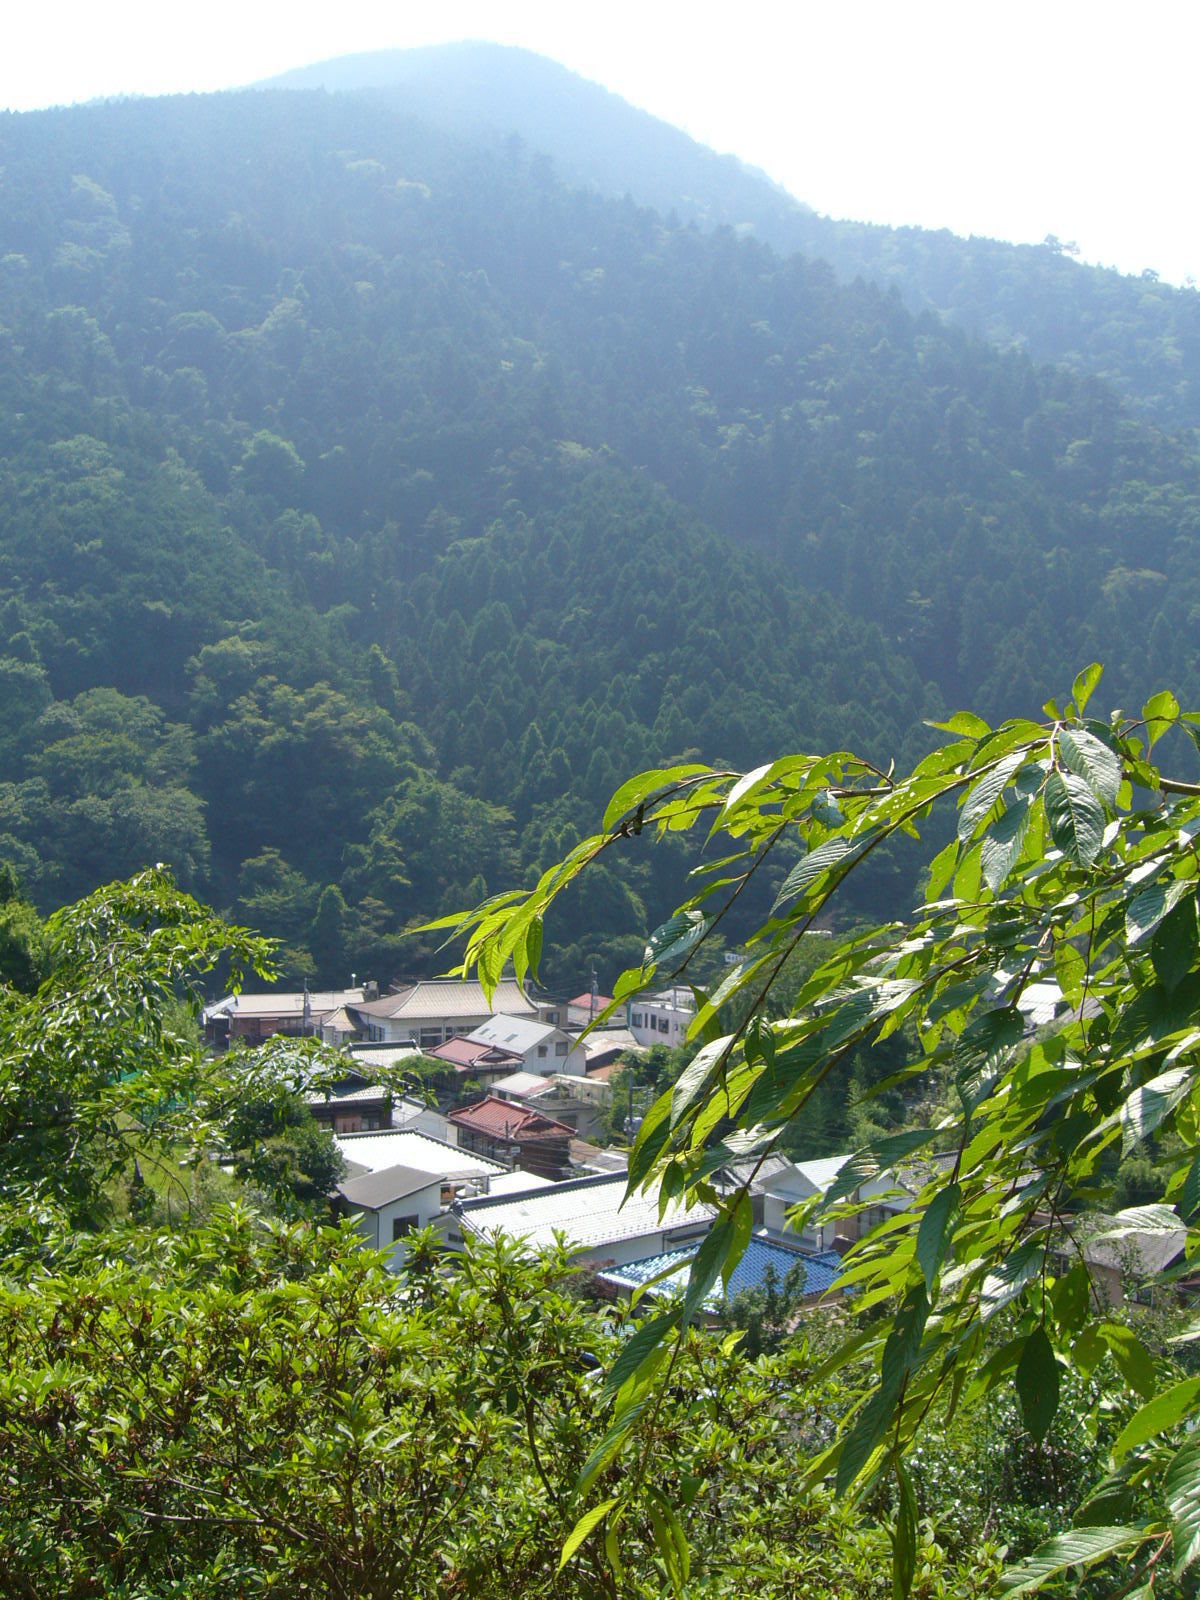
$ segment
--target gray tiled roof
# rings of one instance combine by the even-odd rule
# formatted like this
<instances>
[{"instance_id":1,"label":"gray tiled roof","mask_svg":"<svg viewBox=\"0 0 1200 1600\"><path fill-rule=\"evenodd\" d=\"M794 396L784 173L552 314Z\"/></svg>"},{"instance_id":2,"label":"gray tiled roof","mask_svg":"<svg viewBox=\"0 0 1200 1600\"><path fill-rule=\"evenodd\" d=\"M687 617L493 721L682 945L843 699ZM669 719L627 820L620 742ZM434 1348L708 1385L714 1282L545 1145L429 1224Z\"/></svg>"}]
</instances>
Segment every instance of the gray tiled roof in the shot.
<instances>
[{"instance_id":1,"label":"gray tiled roof","mask_svg":"<svg viewBox=\"0 0 1200 1600\"><path fill-rule=\"evenodd\" d=\"M395 1166L347 1179L339 1186L339 1193L349 1205L365 1209L376 1210L410 1194L440 1185L440 1178L425 1171L420 1171L401 1165Z\"/></svg>"},{"instance_id":2,"label":"gray tiled roof","mask_svg":"<svg viewBox=\"0 0 1200 1600\"><path fill-rule=\"evenodd\" d=\"M669 1201L660 1219L657 1188L625 1198L627 1180L624 1174L567 1181L512 1199L485 1198L463 1202L460 1211L464 1231L490 1238L499 1234L526 1239L534 1248L553 1245L555 1232L563 1233L571 1244L580 1249L600 1247L608 1243L711 1222L717 1213L710 1205L698 1204L686 1209L677 1201Z\"/></svg>"},{"instance_id":3,"label":"gray tiled roof","mask_svg":"<svg viewBox=\"0 0 1200 1600\"><path fill-rule=\"evenodd\" d=\"M355 1007L359 1011L369 1016L419 1023L423 1020L434 1021L445 1018L487 1016L497 1011L528 1016L536 1016L536 1008L519 984L512 980L501 981L489 1000L478 981L438 979L420 981L396 993Z\"/></svg>"}]
</instances>

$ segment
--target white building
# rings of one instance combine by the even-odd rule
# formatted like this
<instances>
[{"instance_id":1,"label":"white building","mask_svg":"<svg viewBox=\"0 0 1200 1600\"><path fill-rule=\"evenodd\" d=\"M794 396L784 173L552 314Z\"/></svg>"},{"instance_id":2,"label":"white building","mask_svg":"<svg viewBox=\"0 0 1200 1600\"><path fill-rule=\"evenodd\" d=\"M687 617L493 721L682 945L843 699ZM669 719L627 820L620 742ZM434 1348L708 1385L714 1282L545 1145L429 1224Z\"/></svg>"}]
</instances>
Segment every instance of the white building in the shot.
<instances>
[{"instance_id":1,"label":"white building","mask_svg":"<svg viewBox=\"0 0 1200 1600\"><path fill-rule=\"evenodd\" d=\"M444 1204L449 1204L457 1192L487 1193L491 1180L505 1175L509 1170L504 1164L459 1148L454 1143L430 1136L414 1128L403 1128L336 1135L334 1141L347 1163L347 1179L385 1171L399 1165L439 1180Z\"/></svg>"},{"instance_id":2,"label":"white building","mask_svg":"<svg viewBox=\"0 0 1200 1600\"><path fill-rule=\"evenodd\" d=\"M434 1223L442 1210L442 1183L438 1177L400 1165L345 1180L339 1189L335 1209L353 1217L357 1231L368 1246L390 1252L390 1270L397 1270L404 1256L404 1241L408 1234Z\"/></svg>"},{"instance_id":3,"label":"white building","mask_svg":"<svg viewBox=\"0 0 1200 1600\"><path fill-rule=\"evenodd\" d=\"M489 999L478 981L436 979L418 981L390 995L350 1007L351 1014L367 1041L379 1043L397 1043L410 1040L424 1050L456 1037L467 1035L499 1011L520 1018L538 1020L539 1007L515 980L502 980Z\"/></svg>"},{"instance_id":4,"label":"white building","mask_svg":"<svg viewBox=\"0 0 1200 1600\"><path fill-rule=\"evenodd\" d=\"M520 1070L545 1076L563 1074L583 1077L586 1073L587 1055L575 1037L557 1024L497 1013L466 1035L469 1042L505 1051L520 1061Z\"/></svg>"},{"instance_id":5,"label":"white building","mask_svg":"<svg viewBox=\"0 0 1200 1600\"><path fill-rule=\"evenodd\" d=\"M437 1222L449 1200L446 1181L440 1176L398 1163L343 1180L334 1203L335 1211L353 1217L356 1230L366 1245L389 1252L389 1268L395 1272L403 1261L407 1235ZM548 1184L548 1180L527 1172L513 1173L501 1168L486 1180L502 1199Z\"/></svg>"},{"instance_id":6,"label":"white building","mask_svg":"<svg viewBox=\"0 0 1200 1600\"><path fill-rule=\"evenodd\" d=\"M798 1162L779 1162L770 1174L763 1192L763 1223L769 1235L798 1242L805 1248L819 1252L831 1247L835 1233L845 1231L847 1224L843 1222L840 1228L828 1221L810 1223L798 1231L788 1220L788 1212L797 1205L826 1191L850 1157L850 1152L830 1157Z\"/></svg>"},{"instance_id":7,"label":"white building","mask_svg":"<svg viewBox=\"0 0 1200 1600\"><path fill-rule=\"evenodd\" d=\"M804 1248L819 1251L830 1249L836 1236L855 1241L886 1220L910 1208L928 1179L953 1162L953 1157L933 1156L890 1173L867 1178L845 1197L866 1207L854 1216L810 1222L802 1229L796 1229L788 1220L788 1212L799 1203L826 1192L850 1158L849 1152L809 1161L785 1162L778 1159L762 1189L763 1223L769 1235L800 1243Z\"/></svg>"},{"instance_id":8,"label":"white building","mask_svg":"<svg viewBox=\"0 0 1200 1600\"><path fill-rule=\"evenodd\" d=\"M644 1047L661 1044L674 1048L684 1043L688 1029L695 1015L695 1003L691 991L685 985L673 987L634 998L629 1004L629 1028L637 1042Z\"/></svg>"}]
</instances>

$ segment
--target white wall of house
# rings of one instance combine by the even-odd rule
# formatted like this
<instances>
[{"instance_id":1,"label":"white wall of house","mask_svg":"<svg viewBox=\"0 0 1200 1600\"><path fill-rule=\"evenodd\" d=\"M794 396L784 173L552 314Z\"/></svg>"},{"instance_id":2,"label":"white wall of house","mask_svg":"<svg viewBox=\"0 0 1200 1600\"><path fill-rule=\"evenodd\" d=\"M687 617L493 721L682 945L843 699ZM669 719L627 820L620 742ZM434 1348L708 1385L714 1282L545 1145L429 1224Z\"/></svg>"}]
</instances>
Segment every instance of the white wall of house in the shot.
<instances>
[{"instance_id":1,"label":"white wall of house","mask_svg":"<svg viewBox=\"0 0 1200 1600\"><path fill-rule=\"evenodd\" d=\"M767 1192L763 1198L763 1222L768 1234L803 1244L805 1248L818 1251L831 1247L836 1228L829 1221L816 1226L812 1221L802 1229L795 1229L789 1221L787 1214L804 1196L792 1193Z\"/></svg>"},{"instance_id":2,"label":"white wall of house","mask_svg":"<svg viewBox=\"0 0 1200 1600\"><path fill-rule=\"evenodd\" d=\"M586 1073L586 1052L564 1029L557 1028L547 1040L531 1048L523 1057L524 1069L545 1076L558 1074L583 1077Z\"/></svg>"},{"instance_id":3,"label":"white wall of house","mask_svg":"<svg viewBox=\"0 0 1200 1600\"><path fill-rule=\"evenodd\" d=\"M467 1034L487 1018L488 1013L477 1017L469 1016L407 1018L372 1017L366 1031L369 1042L396 1043L411 1040L421 1049L428 1049L450 1038Z\"/></svg>"},{"instance_id":4,"label":"white wall of house","mask_svg":"<svg viewBox=\"0 0 1200 1600\"><path fill-rule=\"evenodd\" d=\"M374 1210L364 1210L353 1214L354 1227L368 1246L389 1252L389 1269L397 1272L404 1259L405 1249L403 1238L409 1230L428 1227L441 1214L441 1182L435 1179L430 1185Z\"/></svg>"},{"instance_id":5,"label":"white wall of house","mask_svg":"<svg viewBox=\"0 0 1200 1600\"><path fill-rule=\"evenodd\" d=\"M582 1265L598 1266L607 1264L622 1265L633 1261L663 1254L669 1251L697 1245L709 1230L709 1222L659 1230L633 1238L625 1238L591 1246L575 1254L573 1260Z\"/></svg>"},{"instance_id":6,"label":"white wall of house","mask_svg":"<svg viewBox=\"0 0 1200 1600\"><path fill-rule=\"evenodd\" d=\"M561 1074L582 1077L586 1075L587 1053L575 1037L560 1026L497 1014L471 1032L470 1039L506 1051L519 1058L520 1066L509 1066L506 1071L522 1070L545 1077Z\"/></svg>"},{"instance_id":7,"label":"white wall of house","mask_svg":"<svg viewBox=\"0 0 1200 1600\"><path fill-rule=\"evenodd\" d=\"M674 1049L684 1043L687 1031L695 1014L694 1003L690 990L675 988L634 999L629 1004L629 1028L640 1045L649 1046L660 1043Z\"/></svg>"},{"instance_id":8,"label":"white wall of house","mask_svg":"<svg viewBox=\"0 0 1200 1600\"><path fill-rule=\"evenodd\" d=\"M815 1194L818 1190L797 1167L776 1175L763 1197L763 1224L769 1234L793 1241L797 1239L808 1249L819 1250L831 1248L836 1235L856 1240L886 1218L906 1209L912 1204L913 1196L897 1189L894 1179L871 1178L858 1188L852 1197L856 1200L868 1202L868 1209L855 1216L836 1220L811 1221L802 1229L795 1229L788 1220L787 1212L801 1201Z\"/></svg>"}]
</instances>

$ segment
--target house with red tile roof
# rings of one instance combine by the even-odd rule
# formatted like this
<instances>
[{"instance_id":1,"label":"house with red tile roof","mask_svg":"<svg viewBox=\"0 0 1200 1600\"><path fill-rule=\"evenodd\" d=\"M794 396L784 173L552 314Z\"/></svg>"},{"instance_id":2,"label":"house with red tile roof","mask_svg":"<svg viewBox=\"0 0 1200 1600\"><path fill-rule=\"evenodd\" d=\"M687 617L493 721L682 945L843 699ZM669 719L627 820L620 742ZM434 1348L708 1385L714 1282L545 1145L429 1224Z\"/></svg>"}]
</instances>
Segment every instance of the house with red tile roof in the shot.
<instances>
[{"instance_id":1,"label":"house with red tile roof","mask_svg":"<svg viewBox=\"0 0 1200 1600\"><path fill-rule=\"evenodd\" d=\"M429 1057L443 1062L462 1079L473 1079L485 1086L520 1069L524 1059L516 1053L485 1042L463 1037L456 1037L422 1052Z\"/></svg>"},{"instance_id":2,"label":"house with red tile roof","mask_svg":"<svg viewBox=\"0 0 1200 1600\"><path fill-rule=\"evenodd\" d=\"M586 1027L603 1013L605 1009L613 1003L611 997L597 993L593 995L589 990L567 1001L567 1024L573 1027ZM623 1008L611 1021L614 1026L626 1024Z\"/></svg>"},{"instance_id":3,"label":"house with red tile roof","mask_svg":"<svg viewBox=\"0 0 1200 1600\"><path fill-rule=\"evenodd\" d=\"M570 1142L576 1132L571 1127L530 1107L491 1094L475 1104L449 1113L448 1120L456 1127L459 1147L556 1180L565 1176L570 1168Z\"/></svg>"}]
</instances>

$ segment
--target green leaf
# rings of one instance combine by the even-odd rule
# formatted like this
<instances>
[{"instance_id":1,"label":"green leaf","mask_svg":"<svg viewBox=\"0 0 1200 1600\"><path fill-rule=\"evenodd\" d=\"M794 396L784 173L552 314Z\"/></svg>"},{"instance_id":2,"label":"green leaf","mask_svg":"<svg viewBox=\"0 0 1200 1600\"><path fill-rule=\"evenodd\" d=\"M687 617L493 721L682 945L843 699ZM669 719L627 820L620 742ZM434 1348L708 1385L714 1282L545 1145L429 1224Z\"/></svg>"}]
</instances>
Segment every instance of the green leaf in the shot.
<instances>
[{"instance_id":1,"label":"green leaf","mask_svg":"<svg viewBox=\"0 0 1200 1600\"><path fill-rule=\"evenodd\" d=\"M1014 1567L1007 1570L1001 1579L1001 1592L1011 1600L1039 1589L1051 1578L1075 1566L1085 1567L1120 1552L1133 1549L1145 1542L1148 1535L1136 1526L1104 1526L1069 1530L1052 1538Z\"/></svg>"},{"instance_id":2,"label":"green leaf","mask_svg":"<svg viewBox=\"0 0 1200 1600\"><path fill-rule=\"evenodd\" d=\"M1055 944L1054 951L1055 974L1064 997L1072 1008L1076 1008L1081 1004L1087 970L1084 958L1078 950L1066 940L1060 940Z\"/></svg>"},{"instance_id":3,"label":"green leaf","mask_svg":"<svg viewBox=\"0 0 1200 1600\"><path fill-rule=\"evenodd\" d=\"M1134 946L1156 929L1162 921L1186 895L1196 895L1196 884L1189 880L1170 879L1152 884L1135 895L1127 905L1125 920L1126 939Z\"/></svg>"},{"instance_id":4,"label":"green leaf","mask_svg":"<svg viewBox=\"0 0 1200 1600\"><path fill-rule=\"evenodd\" d=\"M1172 1523L1176 1575L1181 1574L1200 1554L1200 1435L1190 1439L1175 1453L1167 1467L1163 1480L1163 1494Z\"/></svg>"},{"instance_id":5,"label":"green leaf","mask_svg":"<svg viewBox=\"0 0 1200 1600\"><path fill-rule=\"evenodd\" d=\"M827 828L840 827L845 821L845 815L829 790L822 790L812 801L810 811L813 818Z\"/></svg>"},{"instance_id":6,"label":"green leaf","mask_svg":"<svg viewBox=\"0 0 1200 1600\"><path fill-rule=\"evenodd\" d=\"M711 919L698 910L683 910L676 913L652 933L646 945L643 956L643 967L647 968L677 962L700 942L709 928Z\"/></svg>"},{"instance_id":7,"label":"green leaf","mask_svg":"<svg viewBox=\"0 0 1200 1600\"><path fill-rule=\"evenodd\" d=\"M607 833L627 813L644 804L683 779L707 773L710 769L702 765L684 764L669 768L652 770L631 778L615 792L605 812L602 827Z\"/></svg>"},{"instance_id":8,"label":"green leaf","mask_svg":"<svg viewBox=\"0 0 1200 1600\"><path fill-rule=\"evenodd\" d=\"M1099 852L1103 840L1104 816L1102 808L1089 786L1075 774L1053 771L1047 780L1044 793L1044 805L1054 844L1078 866L1090 866Z\"/></svg>"},{"instance_id":9,"label":"green leaf","mask_svg":"<svg viewBox=\"0 0 1200 1600\"><path fill-rule=\"evenodd\" d=\"M960 812L957 828L958 840L965 843L973 834L977 825L992 809L1010 779L1024 761L1024 753L1019 751L1011 753L986 772L966 794Z\"/></svg>"},{"instance_id":10,"label":"green leaf","mask_svg":"<svg viewBox=\"0 0 1200 1600\"><path fill-rule=\"evenodd\" d=\"M895 1532L893 1538L893 1565L892 1578L893 1600L906 1600L910 1593L915 1572L917 1548L917 1511L915 1498L909 1476L902 1463L897 1461L898 1504Z\"/></svg>"},{"instance_id":11,"label":"green leaf","mask_svg":"<svg viewBox=\"0 0 1200 1600\"><path fill-rule=\"evenodd\" d=\"M679 1558L678 1547L672 1530L660 1507L661 1497L651 1491L648 1506L655 1544L661 1557L673 1590L678 1597L682 1597L684 1577Z\"/></svg>"},{"instance_id":12,"label":"green leaf","mask_svg":"<svg viewBox=\"0 0 1200 1600\"><path fill-rule=\"evenodd\" d=\"M1145 1400L1152 1398L1157 1388L1157 1379L1153 1358L1142 1343L1132 1331L1120 1324L1105 1321L1097 1331L1107 1345L1126 1382Z\"/></svg>"},{"instance_id":13,"label":"green leaf","mask_svg":"<svg viewBox=\"0 0 1200 1600\"><path fill-rule=\"evenodd\" d=\"M1196 1150L1188 1169L1180 1199L1180 1212L1184 1221L1190 1221L1200 1206L1200 1149Z\"/></svg>"},{"instance_id":14,"label":"green leaf","mask_svg":"<svg viewBox=\"0 0 1200 1600\"><path fill-rule=\"evenodd\" d=\"M564 1543L557 1571L561 1572L571 1558L591 1533L607 1516L610 1511L618 1502L618 1497L613 1497L588 1510L577 1522Z\"/></svg>"},{"instance_id":15,"label":"green leaf","mask_svg":"<svg viewBox=\"0 0 1200 1600\"><path fill-rule=\"evenodd\" d=\"M1162 1074L1133 1090L1119 1110L1122 1127L1122 1155L1128 1155L1133 1148L1151 1134L1170 1114L1190 1090L1193 1084L1192 1068L1176 1068Z\"/></svg>"},{"instance_id":16,"label":"green leaf","mask_svg":"<svg viewBox=\"0 0 1200 1600\"><path fill-rule=\"evenodd\" d=\"M1028 1338L1015 1373L1015 1383L1026 1429L1038 1444L1044 1439L1052 1423L1058 1407L1060 1387L1058 1366L1051 1343L1043 1327L1039 1325Z\"/></svg>"},{"instance_id":17,"label":"green leaf","mask_svg":"<svg viewBox=\"0 0 1200 1600\"><path fill-rule=\"evenodd\" d=\"M1086 782L1099 799L1112 808L1116 806L1118 792L1123 776L1120 758L1111 748L1085 729L1076 727L1060 729L1057 739L1057 747L1061 758L1072 771Z\"/></svg>"},{"instance_id":18,"label":"green leaf","mask_svg":"<svg viewBox=\"0 0 1200 1600\"><path fill-rule=\"evenodd\" d=\"M1173 992L1195 965L1200 944L1200 933L1197 926L1197 907L1194 895L1182 899L1155 929L1151 943L1151 963L1158 982L1169 992Z\"/></svg>"},{"instance_id":19,"label":"green leaf","mask_svg":"<svg viewBox=\"0 0 1200 1600\"><path fill-rule=\"evenodd\" d=\"M629 1193L633 1192L648 1176L670 1135L673 1091L667 1088L654 1103L644 1118L629 1156Z\"/></svg>"},{"instance_id":20,"label":"green leaf","mask_svg":"<svg viewBox=\"0 0 1200 1600\"><path fill-rule=\"evenodd\" d=\"M1024 1037L1024 1020L1018 1008L1011 1006L989 1010L975 1017L956 1041L952 1054L956 1083L963 1098L969 1103L980 1087L985 1088L993 1072L998 1069Z\"/></svg>"},{"instance_id":21,"label":"green leaf","mask_svg":"<svg viewBox=\"0 0 1200 1600\"><path fill-rule=\"evenodd\" d=\"M1184 1379L1159 1393L1135 1412L1118 1436L1112 1447L1113 1459L1118 1463L1140 1446L1178 1424L1194 1410L1195 1402L1200 1392L1200 1376Z\"/></svg>"},{"instance_id":22,"label":"green leaf","mask_svg":"<svg viewBox=\"0 0 1200 1600\"><path fill-rule=\"evenodd\" d=\"M753 1206L749 1192L744 1192L739 1196L734 1210L732 1235L727 1256L721 1270L724 1290L727 1296L732 1276L745 1251L753 1230Z\"/></svg>"},{"instance_id":23,"label":"green leaf","mask_svg":"<svg viewBox=\"0 0 1200 1600\"><path fill-rule=\"evenodd\" d=\"M981 875L981 844L976 843L964 855L955 872L953 883L953 895L959 900L965 902L974 902L978 897Z\"/></svg>"},{"instance_id":24,"label":"green leaf","mask_svg":"<svg viewBox=\"0 0 1200 1600\"><path fill-rule=\"evenodd\" d=\"M734 1217L727 1213L722 1215L704 1239L692 1264L683 1304L683 1318L686 1323L701 1306L719 1276L725 1268L727 1259L732 1259L735 1265L745 1247L743 1243L736 1257L732 1255L739 1237Z\"/></svg>"},{"instance_id":25,"label":"green leaf","mask_svg":"<svg viewBox=\"0 0 1200 1600\"><path fill-rule=\"evenodd\" d=\"M925 896L926 900L930 902L939 899L953 873L958 853L958 839L952 839L934 858L929 868Z\"/></svg>"},{"instance_id":26,"label":"green leaf","mask_svg":"<svg viewBox=\"0 0 1200 1600\"><path fill-rule=\"evenodd\" d=\"M924 1274L927 1294L932 1297L934 1282L946 1251L946 1230L948 1222L958 1204L960 1193L959 1185L954 1181L939 1191L928 1205L919 1227L915 1250L917 1261Z\"/></svg>"},{"instance_id":27,"label":"green leaf","mask_svg":"<svg viewBox=\"0 0 1200 1600\"><path fill-rule=\"evenodd\" d=\"M842 864L856 851L856 847L840 836L834 836L803 857L790 871L782 884L772 907L772 914L785 903L807 888L826 872Z\"/></svg>"},{"instance_id":28,"label":"green leaf","mask_svg":"<svg viewBox=\"0 0 1200 1600\"><path fill-rule=\"evenodd\" d=\"M616 1519L612 1519L606 1531L604 1545L605 1553L613 1578L618 1585L622 1585L624 1581L624 1571L620 1558Z\"/></svg>"},{"instance_id":29,"label":"green leaf","mask_svg":"<svg viewBox=\"0 0 1200 1600\"><path fill-rule=\"evenodd\" d=\"M766 763L738 778L729 791L719 812L717 821L714 825L714 831L735 809L740 801L772 770L772 763Z\"/></svg>"},{"instance_id":30,"label":"green leaf","mask_svg":"<svg viewBox=\"0 0 1200 1600\"><path fill-rule=\"evenodd\" d=\"M1019 858L1030 820L1032 801L1030 797L1015 799L988 830L982 842L981 855L981 869L985 881L993 892L997 891L1006 879Z\"/></svg>"},{"instance_id":31,"label":"green leaf","mask_svg":"<svg viewBox=\"0 0 1200 1600\"><path fill-rule=\"evenodd\" d=\"M640 1394L637 1400L617 1412L613 1422L584 1465L576 1485L576 1493L585 1496L594 1481L617 1457L626 1444L636 1424L651 1402L653 1392L651 1388Z\"/></svg>"},{"instance_id":32,"label":"green leaf","mask_svg":"<svg viewBox=\"0 0 1200 1600\"><path fill-rule=\"evenodd\" d=\"M1150 746L1168 730L1180 715L1179 703L1169 690L1163 690L1151 697L1143 707L1142 714L1147 726L1147 738Z\"/></svg>"},{"instance_id":33,"label":"green leaf","mask_svg":"<svg viewBox=\"0 0 1200 1600\"><path fill-rule=\"evenodd\" d=\"M1072 1521L1075 1528L1103 1526L1113 1526L1130 1520L1135 1502L1134 1490L1129 1480L1129 1468L1137 1464L1127 1462L1123 1468L1105 1477L1086 1496L1076 1509Z\"/></svg>"},{"instance_id":34,"label":"green leaf","mask_svg":"<svg viewBox=\"0 0 1200 1600\"><path fill-rule=\"evenodd\" d=\"M992 731L989 725L978 716L967 711L957 711L944 721L927 721L926 725L939 730L949 732L976 739L984 737Z\"/></svg>"},{"instance_id":35,"label":"green leaf","mask_svg":"<svg viewBox=\"0 0 1200 1600\"><path fill-rule=\"evenodd\" d=\"M1055 1323L1060 1331L1066 1333L1077 1333L1088 1320L1091 1310L1092 1283L1090 1274L1084 1261L1077 1261L1055 1284L1051 1293L1051 1301Z\"/></svg>"},{"instance_id":36,"label":"green leaf","mask_svg":"<svg viewBox=\"0 0 1200 1600\"><path fill-rule=\"evenodd\" d=\"M1072 694L1078 715L1082 716L1089 700L1103 673L1103 666L1099 663L1093 662L1077 675L1072 686Z\"/></svg>"},{"instance_id":37,"label":"green leaf","mask_svg":"<svg viewBox=\"0 0 1200 1600\"><path fill-rule=\"evenodd\" d=\"M883 1350L879 1382L868 1401L859 1412L844 1442L838 1462L836 1488L839 1496L855 1481L889 1429L906 1380L917 1365L929 1307L923 1284L909 1289L895 1317Z\"/></svg>"},{"instance_id":38,"label":"green leaf","mask_svg":"<svg viewBox=\"0 0 1200 1600\"><path fill-rule=\"evenodd\" d=\"M677 1126L704 1089L715 1067L726 1053L731 1042L731 1036L723 1035L704 1045L680 1075L670 1094L670 1123L672 1128Z\"/></svg>"},{"instance_id":39,"label":"green leaf","mask_svg":"<svg viewBox=\"0 0 1200 1600\"><path fill-rule=\"evenodd\" d=\"M685 1534L677 1512L661 1492L652 1488L648 1490L649 1510L655 1534L655 1539L677 1595L682 1596L690 1571L690 1553Z\"/></svg>"},{"instance_id":40,"label":"green leaf","mask_svg":"<svg viewBox=\"0 0 1200 1600\"><path fill-rule=\"evenodd\" d=\"M605 1376L602 1393L615 1394L628 1379L649 1363L677 1322L677 1313L673 1311L657 1316L645 1323L625 1340L615 1361Z\"/></svg>"}]
</instances>

